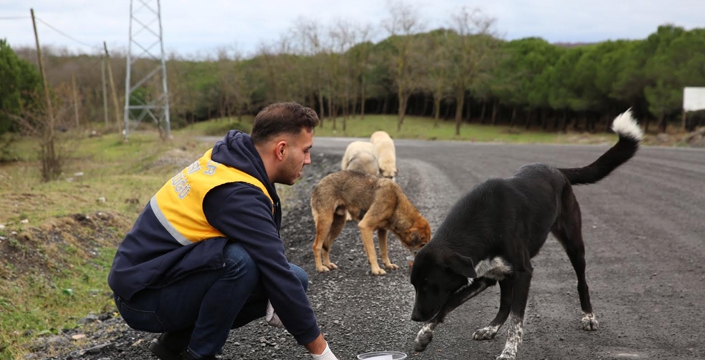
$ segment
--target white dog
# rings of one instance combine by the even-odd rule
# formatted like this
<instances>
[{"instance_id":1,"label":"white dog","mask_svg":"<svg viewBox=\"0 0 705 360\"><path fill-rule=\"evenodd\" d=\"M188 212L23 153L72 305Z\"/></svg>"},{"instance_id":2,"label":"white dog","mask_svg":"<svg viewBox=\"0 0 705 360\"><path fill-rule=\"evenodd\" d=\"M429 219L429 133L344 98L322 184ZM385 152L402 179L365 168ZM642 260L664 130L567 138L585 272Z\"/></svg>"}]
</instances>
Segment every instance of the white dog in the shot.
<instances>
[{"instance_id":1,"label":"white dog","mask_svg":"<svg viewBox=\"0 0 705 360\"><path fill-rule=\"evenodd\" d=\"M384 131L376 131L370 136L370 141L374 146L375 152L379 166L379 171L382 176L394 180L397 175L395 148L394 143L389 134Z\"/></svg>"},{"instance_id":2,"label":"white dog","mask_svg":"<svg viewBox=\"0 0 705 360\"><path fill-rule=\"evenodd\" d=\"M353 141L347 147L341 162L341 170L355 170L367 173L375 176L379 176L379 168L377 158L373 144L369 142L359 141Z\"/></svg>"},{"instance_id":3,"label":"white dog","mask_svg":"<svg viewBox=\"0 0 705 360\"><path fill-rule=\"evenodd\" d=\"M341 170L355 170L367 173L375 176L379 176L379 167L373 143L362 141L355 141L350 143L347 147L341 162ZM346 212L346 221L353 220L350 214Z\"/></svg>"}]
</instances>

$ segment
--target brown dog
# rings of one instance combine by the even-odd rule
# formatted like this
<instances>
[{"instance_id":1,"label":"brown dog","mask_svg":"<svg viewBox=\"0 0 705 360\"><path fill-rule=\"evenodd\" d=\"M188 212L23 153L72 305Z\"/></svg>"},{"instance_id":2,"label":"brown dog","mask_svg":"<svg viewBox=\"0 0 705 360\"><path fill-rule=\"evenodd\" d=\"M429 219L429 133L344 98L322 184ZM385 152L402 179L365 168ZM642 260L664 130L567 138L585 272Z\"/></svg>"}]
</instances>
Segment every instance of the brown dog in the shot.
<instances>
[{"instance_id":1,"label":"brown dog","mask_svg":"<svg viewBox=\"0 0 705 360\"><path fill-rule=\"evenodd\" d=\"M346 210L357 221L363 243L373 275L383 275L387 273L379 267L373 241L373 232L377 229L381 258L386 269L397 269L398 265L391 263L388 255L387 240L387 232L391 231L399 238L404 246L414 253L430 240L431 233L429 223L405 195L398 184L391 180L355 171L343 170L324 177L314 188L311 197L311 207L316 227L316 236L313 246L316 269L320 272L325 272L338 267L330 261L330 251L335 240L344 227ZM323 249L323 260L320 258Z\"/></svg>"}]
</instances>

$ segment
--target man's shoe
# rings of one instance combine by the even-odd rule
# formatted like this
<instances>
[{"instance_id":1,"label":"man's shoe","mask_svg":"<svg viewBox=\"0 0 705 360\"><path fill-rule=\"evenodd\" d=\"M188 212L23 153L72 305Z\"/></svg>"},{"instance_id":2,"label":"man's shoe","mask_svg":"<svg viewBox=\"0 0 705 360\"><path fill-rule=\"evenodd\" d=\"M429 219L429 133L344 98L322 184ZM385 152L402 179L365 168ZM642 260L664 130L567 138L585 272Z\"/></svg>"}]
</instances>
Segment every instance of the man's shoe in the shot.
<instances>
[{"instance_id":1,"label":"man's shoe","mask_svg":"<svg viewBox=\"0 0 705 360\"><path fill-rule=\"evenodd\" d=\"M209 356L198 358L197 358L191 354L187 349L186 351L182 352L178 360L216 360L216 356Z\"/></svg>"},{"instance_id":2,"label":"man's shoe","mask_svg":"<svg viewBox=\"0 0 705 360\"><path fill-rule=\"evenodd\" d=\"M161 360L181 360L180 354L185 351L185 347L181 349L175 349L170 347L166 344L164 340L165 334L162 334L159 338L154 340L149 344L148 349L156 356Z\"/></svg>"}]
</instances>

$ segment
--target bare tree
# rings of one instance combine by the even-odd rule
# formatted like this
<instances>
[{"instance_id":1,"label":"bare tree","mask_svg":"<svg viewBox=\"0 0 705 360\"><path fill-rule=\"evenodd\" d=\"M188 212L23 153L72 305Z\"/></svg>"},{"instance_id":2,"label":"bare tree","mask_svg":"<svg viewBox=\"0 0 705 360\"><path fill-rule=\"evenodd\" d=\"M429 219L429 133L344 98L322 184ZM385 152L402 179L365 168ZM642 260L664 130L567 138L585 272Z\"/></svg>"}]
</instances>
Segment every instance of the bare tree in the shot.
<instances>
[{"instance_id":1,"label":"bare tree","mask_svg":"<svg viewBox=\"0 0 705 360\"><path fill-rule=\"evenodd\" d=\"M26 136L36 139L36 143L41 165L41 172L42 180L46 182L57 179L62 173L63 166L75 146L70 140L75 137L76 133L69 133L73 117L72 112L72 87L67 84L62 84L50 94L53 107L53 116L49 116L44 106L29 108L24 108L20 115L12 116L19 126L21 133Z\"/></svg>"},{"instance_id":2,"label":"bare tree","mask_svg":"<svg viewBox=\"0 0 705 360\"><path fill-rule=\"evenodd\" d=\"M374 29L371 24L355 25L355 43L350 51L350 63L352 67L350 76L352 81L356 84L358 97L357 101L360 103L360 116L364 121L365 109L365 104L367 97L368 80L372 58L372 46L371 39Z\"/></svg>"},{"instance_id":3,"label":"bare tree","mask_svg":"<svg viewBox=\"0 0 705 360\"><path fill-rule=\"evenodd\" d=\"M297 68L302 60L297 56L294 38L288 34L280 37L280 39L270 44L261 44L256 55L264 80L269 90L268 102L291 101L304 102L306 95L300 91L299 80L299 74Z\"/></svg>"},{"instance_id":4,"label":"bare tree","mask_svg":"<svg viewBox=\"0 0 705 360\"><path fill-rule=\"evenodd\" d=\"M424 76L420 78L423 92L431 95L433 103L434 123L434 127L437 127L440 117L440 107L443 100L450 94L451 84L450 72L449 69L451 65L449 57L449 34L454 34L453 30L439 29L428 34L422 43L424 56L422 59L423 68L426 69Z\"/></svg>"},{"instance_id":5,"label":"bare tree","mask_svg":"<svg viewBox=\"0 0 705 360\"><path fill-rule=\"evenodd\" d=\"M352 111L350 109L356 97L355 75L356 67L355 59L353 54L350 50L357 43L359 34L356 26L351 22L344 19L339 19L330 27L329 34L334 54L331 60L333 67L332 73L335 74L335 89L336 97L339 101L343 118L343 131L346 130L348 116Z\"/></svg>"},{"instance_id":6,"label":"bare tree","mask_svg":"<svg viewBox=\"0 0 705 360\"><path fill-rule=\"evenodd\" d=\"M239 120L243 112L251 107L251 97L253 90L245 78L245 74L241 66L237 66L243 62L243 55L234 45L227 47L222 47L218 49L217 65L218 65L218 89L220 116L227 117L231 120L233 115L237 114Z\"/></svg>"},{"instance_id":7,"label":"bare tree","mask_svg":"<svg viewBox=\"0 0 705 360\"><path fill-rule=\"evenodd\" d=\"M454 12L451 16L452 20L452 28L458 36L453 37L449 49L452 62L451 71L452 89L456 102L456 110L455 117L456 129L455 134L459 136L466 93L478 79L478 74L482 71L493 51L496 43L493 31L495 19L486 16L479 10L468 11L464 6L458 11Z\"/></svg>"},{"instance_id":8,"label":"bare tree","mask_svg":"<svg viewBox=\"0 0 705 360\"><path fill-rule=\"evenodd\" d=\"M260 62L264 80L268 86L268 102L278 102L281 98L280 82L278 76L279 72L278 65L277 53L274 46L261 43L259 46L256 56L261 60Z\"/></svg>"},{"instance_id":9,"label":"bare tree","mask_svg":"<svg viewBox=\"0 0 705 360\"><path fill-rule=\"evenodd\" d=\"M301 17L296 20L293 32L294 36L298 38L301 53L308 58L302 68L305 71L310 71L312 84L310 91L314 92L319 106L319 117L323 123L325 116L324 98L328 81L327 76L327 72L320 70L326 68L326 61L329 51L329 47L324 41L318 21L311 19Z\"/></svg>"},{"instance_id":10,"label":"bare tree","mask_svg":"<svg viewBox=\"0 0 705 360\"><path fill-rule=\"evenodd\" d=\"M417 64L414 63L415 39L414 35L422 31L424 27L420 19L417 9L402 2L393 2L389 1L388 6L390 17L384 20L382 24L390 36L390 40L394 49L393 64L395 68L394 75L394 81L397 89L398 101L398 114L397 131L401 130L407 108L408 100L410 96L416 88L417 84L413 77L413 73Z\"/></svg>"},{"instance_id":11,"label":"bare tree","mask_svg":"<svg viewBox=\"0 0 705 360\"><path fill-rule=\"evenodd\" d=\"M187 79L189 71L188 67L189 63L183 58L174 53L170 53L168 58L167 65L167 70L169 73L168 79L169 97L169 104L174 111L172 113L175 117L182 116L187 123L192 123L195 121L194 117L198 103L198 99L196 91L192 85L188 83Z\"/></svg>"}]
</instances>

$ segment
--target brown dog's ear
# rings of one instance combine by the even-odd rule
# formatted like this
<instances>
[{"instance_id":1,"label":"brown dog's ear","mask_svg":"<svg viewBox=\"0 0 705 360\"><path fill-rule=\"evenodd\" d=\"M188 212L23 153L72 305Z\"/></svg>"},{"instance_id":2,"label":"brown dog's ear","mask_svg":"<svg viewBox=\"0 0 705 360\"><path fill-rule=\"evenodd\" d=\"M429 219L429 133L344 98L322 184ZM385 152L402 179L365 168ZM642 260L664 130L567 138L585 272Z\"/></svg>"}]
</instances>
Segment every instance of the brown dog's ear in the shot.
<instances>
[{"instance_id":1,"label":"brown dog's ear","mask_svg":"<svg viewBox=\"0 0 705 360\"><path fill-rule=\"evenodd\" d=\"M477 274L474 268L475 267L474 263L471 258L458 254L454 254L445 258L445 262L448 268L449 268L454 272L458 274L462 275L468 278L477 278Z\"/></svg>"}]
</instances>

